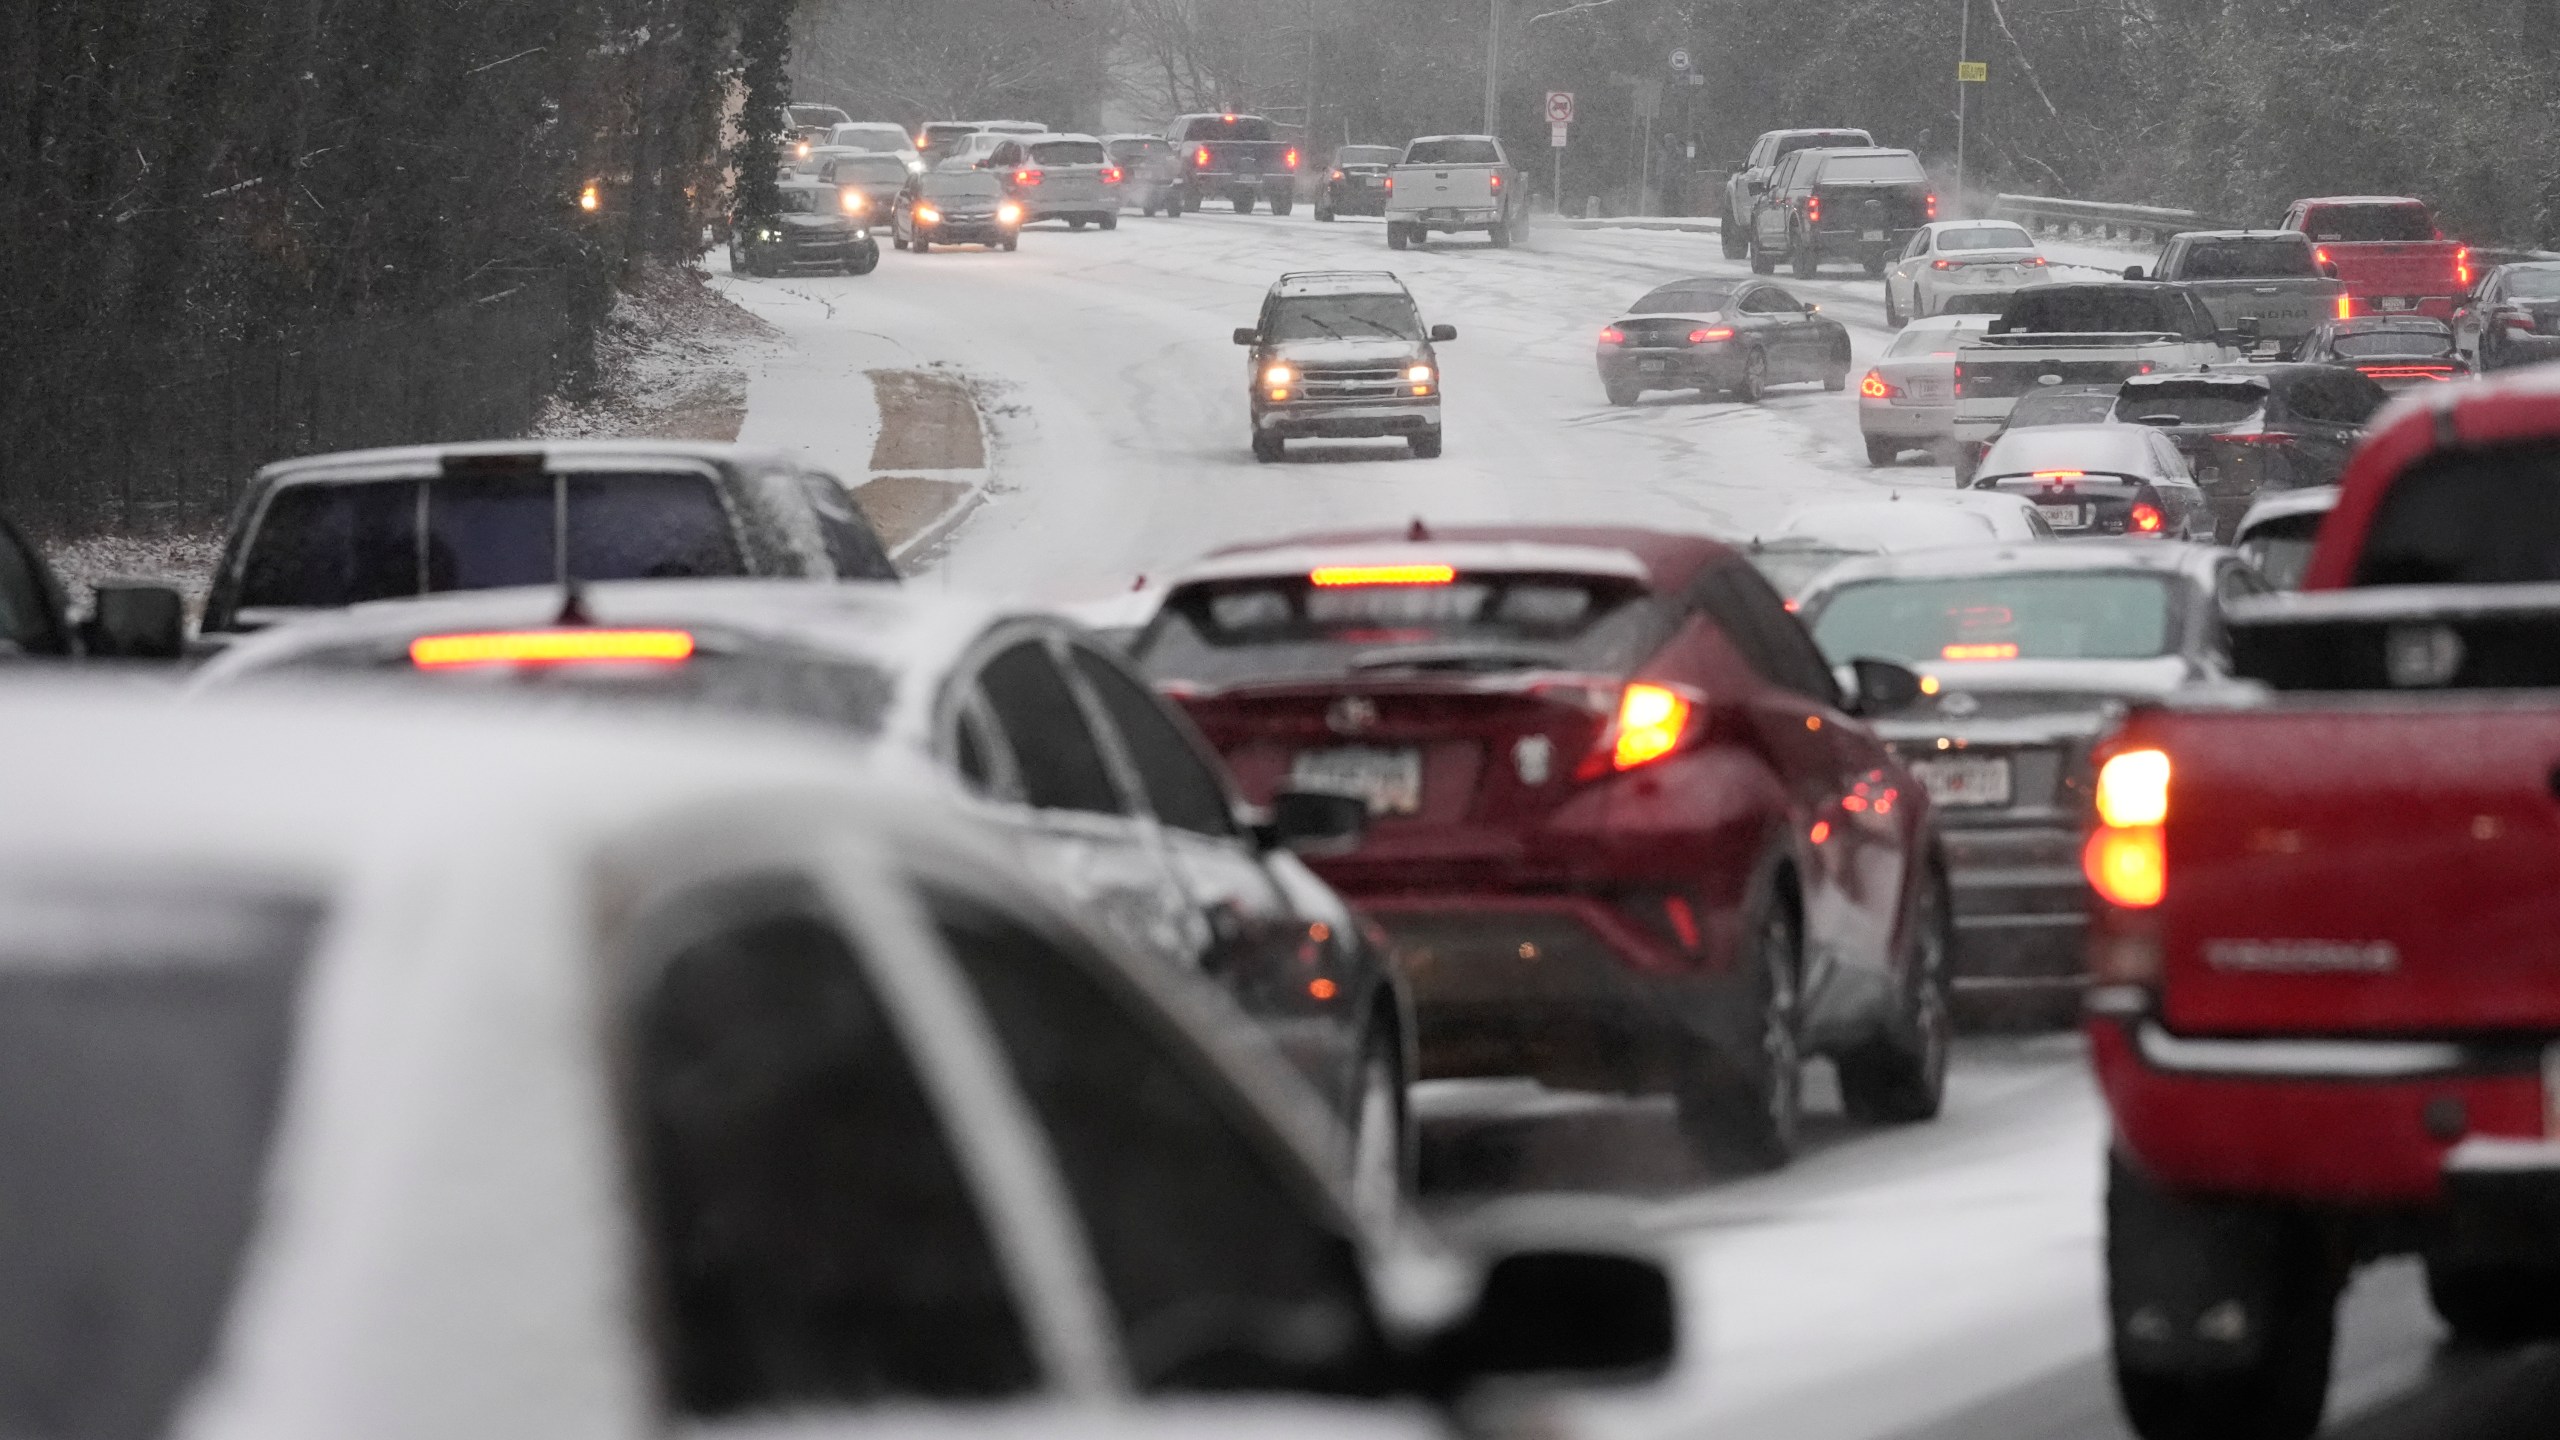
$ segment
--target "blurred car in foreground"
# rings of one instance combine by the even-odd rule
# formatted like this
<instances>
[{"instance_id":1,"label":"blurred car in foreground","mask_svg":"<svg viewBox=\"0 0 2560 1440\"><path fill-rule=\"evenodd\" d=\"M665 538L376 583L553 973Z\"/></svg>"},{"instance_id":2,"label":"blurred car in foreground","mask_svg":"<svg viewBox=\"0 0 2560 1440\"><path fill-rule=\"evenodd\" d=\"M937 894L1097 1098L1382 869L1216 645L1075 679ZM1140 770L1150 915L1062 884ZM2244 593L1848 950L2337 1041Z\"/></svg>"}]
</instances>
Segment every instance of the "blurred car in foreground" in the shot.
<instances>
[{"instance_id":1,"label":"blurred car in foreground","mask_svg":"<svg viewBox=\"0 0 2560 1440\"><path fill-rule=\"evenodd\" d=\"M1859 422L1869 465L1892 465L1907 450L1924 449L1941 461L1954 458L1954 366L1965 336L1981 334L1991 321L1988 314L1931 316L1911 322L1889 342L1883 354L1859 383Z\"/></svg>"},{"instance_id":2,"label":"blurred car in foreground","mask_svg":"<svg viewBox=\"0 0 2560 1440\"><path fill-rule=\"evenodd\" d=\"M2033 501L2058 538L2069 540L2110 536L2170 539L2211 539L2215 520L2182 452L2159 431L2142 425L2104 424L2039 427L2004 434L1982 459L1970 486L2018 495Z\"/></svg>"},{"instance_id":3,"label":"blurred car in foreground","mask_svg":"<svg viewBox=\"0 0 2560 1440\"><path fill-rule=\"evenodd\" d=\"M2309 363L2353 367L2388 392L2469 378L2474 372L2471 362L2460 353L2448 322L2421 316L2367 316L2324 323L2306 337L2293 358Z\"/></svg>"},{"instance_id":4,"label":"blurred car in foreground","mask_svg":"<svg viewBox=\"0 0 2560 1440\"><path fill-rule=\"evenodd\" d=\"M777 187L780 211L761 224L742 213L730 225L729 254L732 273L754 276L774 276L812 270L831 270L848 275L866 275L878 266L881 251L869 228L874 211L864 189L817 182L785 181Z\"/></svg>"},{"instance_id":5,"label":"blurred car in foreground","mask_svg":"<svg viewBox=\"0 0 2560 1440\"><path fill-rule=\"evenodd\" d=\"M2061 425L2089 425L2110 420L2120 383L2111 381L2105 383L2044 385L2021 395L1987 440L1968 442L1960 437L1955 442L1954 476L1959 486L1969 485L1983 456L1999 439L2014 431Z\"/></svg>"},{"instance_id":6,"label":"blurred car in foreground","mask_svg":"<svg viewBox=\"0 0 2560 1440\"><path fill-rule=\"evenodd\" d=\"M1800 613L1827 656L1891 658L1921 672L1926 693L1910 709L1877 719L1874 726L1932 798L1953 899L1953 989L1968 1020L2067 1024L2076 1018L2086 975L2082 954L2089 894L2079 867L2079 847L2089 821L2090 746L2133 703L2221 683L2229 673L2219 609L2224 601L2267 588L2247 564L2226 551L2177 544L2097 542L1908 554L1849 561L1828 572L1801 598Z\"/></svg>"},{"instance_id":7,"label":"blurred car in foreground","mask_svg":"<svg viewBox=\"0 0 2560 1440\"><path fill-rule=\"evenodd\" d=\"M2299 589L2320 527L2337 502L2338 491L2333 485L2268 494L2255 501L2240 521L2231 540L2232 547L2255 565L2271 586L2279 590Z\"/></svg>"},{"instance_id":8,"label":"blurred car in foreground","mask_svg":"<svg viewBox=\"0 0 2560 1440\"><path fill-rule=\"evenodd\" d=\"M1008 198L999 179L992 173L966 169L929 171L912 177L895 200L891 216L893 245L922 255L937 246L969 244L1008 251L1018 249L1019 229L1026 215L1020 204Z\"/></svg>"},{"instance_id":9,"label":"blurred car in foreground","mask_svg":"<svg viewBox=\"0 0 2560 1440\"><path fill-rule=\"evenodd\" d=\"M1132 647L1137 663L1190 710L1250 797L1326 789L1365 800L1372 822L1357 848L1312 863L1390 936L1416 995L1424 1076L1529 1076L1562 1088L1675 1095L1683 1134L1706 1163L1755 1169L1785 1163L1798 1144L1803 1058L1830 1055L1852 1115L1891 1123L1926 1120L1939 1110L1950 1034L1944 993L1945 895L1926 803L1861 718L1917 695L1910 672L1876 663L1848 696L1770 585L1734 549L1705 538L1620 529L1502 526L1317 536L1221 553L1172 578L1162 609Z\"/></svg>"},{"instance_id":10,"label":"blurred car in foreground","mask_svg":"<svg viewBox=\"0 0 2560 1440\"><path fill-rule=\"evenodd\" d=\"M2004 308L2008 294L2027 285L2047 282L2051 277L2048 260L2026 228L2007 220L1935 221L1923 226L1884 273L1887 326L1899 327L1912 320L1946 313L1995 314Z\"/></svg>"},{"instance_id":11,"label":"blurred car in foreground","mask_svg":"<svg viewBox=\"0 0 2560 1440\"><path fill-rule=\"evenodd\" d=\"M484 696L677 706L801 723L950 778L970 809L1016 849L1022 863L1130 954L1152 956L1173 973L1210 975L1272 1033L1342 1121L1363 1205L1389 1210L1411 1182L1414 1152L1403 1097L1411 1069L1412 1006L1401 979L1342 903L1288 847L1341 842L1359 832L1360 812L1281 795L1274 815L1248 815L1189 723L1112 653L1058 618L891 587L662 582L585 588L568 615L557 592L528 590L377 605L274 631L235 648L200 674L204 689L342 674L419 681Z\"/></svg>"},{"instance_id":12,"label":"blurred car in foreground","mask_svg":"<svg viewBox=\"0 0 2560 1440\"><path fill-rule=\"evenodd\" d=\"M1119 956L1037 899L1001 852L923 793L778 738L294 696L200 698L173 746L167 704L33 683L0 691L0 782L14 821L0 841L0 1131L9 1141L5 1352L12 1411L62 1435L649 1437L786 1413L808 1427L940 1417L1046 1434L1106 1406L1116 1433L1202 1434L1311 1411L1306 1433L1423 1436L1476 1379L1554 1371L1657 1372L1678 1338L1669 1276L1616 1240L1527 1239L1527 1252L1442 1258L1416 1234L1368 1235L1342 1202L1288 1073L1209 993Z\"/></svg>"},{"instance_id":13,"label":"blurred car in foreground","mask_svg":"<svg viewBox=\"0 0 2560 1440\"><path fill-rule=\"evenodd\" d=\"M2489 272L2463 300L2451 319L2458 341L2475 369L2481 372L2560 358L2560 261L2533 261L2502 265Z\"/></svg>"},{"instance_id":14,"label":"blurred car in foreground","mask_svg":"<svg viewBox=\"0 0 2560 1440\"><path fill-rule=\"evenodd\" d=\"M1862 556L1946 548L2050 540L2055 535L2031 501L1995 491L1914 492L1909 500L1898 490L1886 499L1826 502L1801 507L1788 513L1775 528L1755 537L1744 551L1754 565L1789 602L1789 609L1815 578L1843 560Z\"/></svg>"},{"instance_id":15,"label":"blurred car in foreground","mask_svg":"<svg viewBox=\"0 0 2560 1440\"><path fill-rule=\"evenodd\" d=\"M1390 145L1344 145L1336 150L1315 201L1315 219L1328 222L1343 214L1384 216L1388 194L1387 176L1402 156L1403 147Z\"/></svg>"},{"instance_id":16,"label":"blurred car in foreground","mask_svg":"<svg viewBox=\"0 0 2560 1440\"><path fill-rule=\"evenodd\" d=\"M779 452L716 443L640 440L585 440L424 446L312 456L268 465L247 483L212 579L201 628L208 637L250 631L312 611L441 592L618 580L737 577L815 580L895 580L898 572L842 482Z\"/></svg>"},{"instance_id":17,"label":"blurred car in foreground","mask_svg":"<svg viewBox=\"0 0 2560 1440\"><path fill-rule=\"evenodd\" d=\"M80 657L103 660L163 660L179 658L185 647L184 599L170 587L134 581L102 581L93 588L88 620L75 622L62 587L40 548L29 541L5 516L0 516L0 667L22 661L52 661Z\"/></svg>"},{"instance_id":18,"label":"blurred car in foreground","mask_svg":"<svg viewBox=\"0 0 2560 1440\"><path fill-rule=\"evenodd\" d=\"M1695 390L1708 399L1721 395L1757 404L1772 385L1816 381L1831 391L1845 390L1851 351L1846 328L1775 283L1692 276L1647 292L1600 332L1594 357L1609 403L1627 407L1652 390Z\"/></svg>"},{"instance_id":19,"label":"blurred car in foreground","mask_svg":"<svg viewBox=\"0 0 2560 1440\"><path fill-rule=\"evenodd\" d=\"M2333 365L2276 363L2226 365L2196 371L2138 376L2123 382L2112 415L2117 421L2151 428L2177 446L2207 497L2215 536L2225 538L2261 493L2336 483L2369 418L2389 398L2378 384L2351 367Z\"/></svg>"}]
</instances>

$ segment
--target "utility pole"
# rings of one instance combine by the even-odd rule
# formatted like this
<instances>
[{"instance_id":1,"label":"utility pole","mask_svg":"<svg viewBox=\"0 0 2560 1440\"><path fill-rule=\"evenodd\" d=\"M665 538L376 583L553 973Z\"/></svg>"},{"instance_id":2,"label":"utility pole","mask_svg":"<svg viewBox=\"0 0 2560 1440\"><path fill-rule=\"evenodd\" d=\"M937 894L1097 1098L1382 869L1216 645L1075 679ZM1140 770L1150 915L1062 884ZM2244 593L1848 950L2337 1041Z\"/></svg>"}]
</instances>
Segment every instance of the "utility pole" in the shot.
<instances>
[{"instance_id":1,"label":"utility pole","mask_svg":"<svg viewBox=\"0 0 2560 1440\"><path fill-rule=\"evenodd\" d=\"M1500 37L1504 0L1488 0L1489 19L1487 37L1483 110L1483 134L1498 135L1499 109Z\"/></svg>"},{"instance_id":2,"label":"utility pole","mask_svg":"<svg viewBox=\"0 0 2560 1440\"><path fill-rule=\"evenodd\" d=\"M1955 192L1950 210L1957 214L1965 213L1965 158L1967 87L1964 67L1969 61L1969 24L1970 0L1960 0L1959 60L1957 86L1958 99Z\"/></svg>"}]
</instances>

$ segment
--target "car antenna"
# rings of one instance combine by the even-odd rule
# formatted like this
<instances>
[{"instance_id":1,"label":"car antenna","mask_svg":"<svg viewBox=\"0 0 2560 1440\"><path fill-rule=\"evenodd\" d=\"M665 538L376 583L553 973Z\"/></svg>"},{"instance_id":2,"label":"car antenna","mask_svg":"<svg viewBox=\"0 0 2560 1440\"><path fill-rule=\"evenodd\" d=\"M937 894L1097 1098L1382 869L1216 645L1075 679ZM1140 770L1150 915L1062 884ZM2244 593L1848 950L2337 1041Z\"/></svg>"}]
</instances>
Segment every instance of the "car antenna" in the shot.
<instances>
[{"instance_id":1,"label":"car antenna","mask_svg":"<svg viewBox=\"0 0 2560 1440\"><path fill-rule=\"evenodd\" d=\"M1406 537L1409 542L1423 542L1433 538L1423 519L1416 515L1410 522Z\"/></svg>"},{"instance_id":2,"label":"car antenna","mask_svg":"<svg viewBox=\"0 0 2560 1440\"><path fill-rule=\"evenodd\" d=\"M586 605L584 587L576 578L564 579L561 607L553 623L558 626L593 626L594 620Z\"/></svg>"}]
</instances>

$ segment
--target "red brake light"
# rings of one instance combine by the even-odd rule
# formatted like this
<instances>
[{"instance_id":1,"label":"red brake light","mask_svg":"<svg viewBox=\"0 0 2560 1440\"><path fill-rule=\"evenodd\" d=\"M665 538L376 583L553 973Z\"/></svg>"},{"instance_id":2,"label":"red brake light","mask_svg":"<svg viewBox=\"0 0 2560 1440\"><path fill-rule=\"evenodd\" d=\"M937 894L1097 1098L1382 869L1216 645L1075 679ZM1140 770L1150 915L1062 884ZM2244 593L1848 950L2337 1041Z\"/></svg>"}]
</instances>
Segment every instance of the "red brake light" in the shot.
<instances>
[{"instance_id":1,"label":"red brake light","mask_svg":"<svg viewBox=\"0 0 2560 1440\"><path fill-rule=\"evenodd\" d=\"M1102 183L1109 185L1114 185L1122 183L1124 179L1124 172L1118 166L1106 166L1102 173Z\"/></svg>"},{"instance_id":2,"label":"red brake light","mask_svg":"<svg viewBox=\"0 0 2560 1440\"><path fill-rule=\"evenodd\" d=\"M1211 162L1211 154L1207 146L1200 146L1195 151L1194 162L1196 166L1206 168Z\"/></svg>"},{"instance_id":3,"label":"red brake light","mask_svg":"<svg viewBox=\"0 0 2560 1440\"><path fill-rule=\"evenodd\" d=\"M1488 176L1489 188L1492 192L1499 193L1502 187L1502 177L1498 174Z\"/></svg>"},{"instance_id":4,"label":"red brake light","mask_svg":"<svg viewBox=\"0 0 2560 1440\"><path fill-rule=\"evenodd\" d=\"M1859 389L1861 396L1874 399L1887 399L1897 393L1895 388L1885 381L1878 371L1870 370L1861 381Z\"/></svg>"},{"instance_id":5,"label":"red brake light","mask_svg":"<svg viewBox=\"0 0 2560 1440\"><path fill-rule=\"evenodd\" d=\"M1624 344L1626 338L1625 333L1615 326L1607 326L1599 334L1599 343L1606 345Z\"/></svg>"},{"instance_id":6,"label":"red brake light","mask_svg":"<svg viewBox=\"0 0 2560 1440\"><path fill-rule=\"evenodd\" d=\"M2103 900L2124 908L2147 908L2158 904L2165 893L2166 863L2164 827L2169 806L2170 758L2159 749L2136 749L2112 756L2101 766L2093 798L2100 823L2083 849L2083 873Z\"/></svg>"},{"instance_id":7,"label":"red brake light","mask_svg":"<svg viewBox=\"0 0 2560 1440\"><path fill-rule=\"evenodd\" d=\"M2456 270L2458 282L2467 288L2471 282L2470 252L2467 246L2458 247L2455 259Z\"/></svg>"},{"instance_id":8,"label":"red brake light","mask_svg":"<svg viewBox=\"0 0 2560 1440\"><path fill-rule=\"evenodd\" d=\"M1954 268L1954 263L1947 259L1941 258L1932 261L1932 268L1939 270L1946 270Z\"/></svg>"},{"instance_id":9,"label":"red brake light","mask_svg":"<svg viewBox=\"0 0 2560 1440\"><path fill-rule=\"evenodd\" d=\"M1932 192L1926 196L1926 218L1933 221L1937 218L1938 197Z\"/></svg>"},{"instance_id":10,"label":"red brake light","mask_svg":"<svg viewBox=\"0 0 2560 1440\"><path fill-rule=\"evenodd\" d=\"M2131 508L2128 520L2128 531L2142 534L2157 534L2162 530L2164 522L2163 513L2155 506L2146 502L2137 502Z\"/></svg>"},{"instance_id":11,"label":"red brake light","mask_svg":"<svg viewBox=\"0 0 2560 1440\"><path fill-rule=\"evenodd\" d=\"M1688 334L1688 341L1693 344L1716 342L1731 339L1735 332L1729 327L1721 326L1694 330Z\"/></svg>"},{"instance_id":12,"label":"red brake light","mask_svg":"<svg viewBox=\"0 0 2560 1440\"><path fill-rule=\"evenodd\" d=\"M1310 584L1320 588L1333 588L1367 586L1432 586L1454 583L1454 567L1437 564L1410 564L1403 565L1319 567L1309 572Z\"/></svg>"},{"instance_id":13,"label":"red brake light","mask_svg":"<svg viewBox=\"0 0 2560 1440\"><path fill-rule=\"evenodd\" d=\"M1964 392L1964 373L1962 361L1958 360L1952 367L1952 393L1960 398Z\"/></svg>"},{"instance_id":14,"label":"red brake light","mask_svg":"<svg viewBox=\"0 0 2560 1440\"><path fill-rule=\"evenodd\" d=\"M678 662L690 658L695 650L694 636L685 631L567 628L546 630L467 633L421 636L410 643L410 658L416 668L429 669L500 664L536 664L590 662Z\"/></svg>"},{"instance_id":15,"label":"red brake light","mask_svg":"<svg viewBox=\"0 0 2560 1440\"><path fill-rule=\"evenodd\" d=\"M1045 177L1042 171L1027 168L1018 170L1013 174L1013 181L1016 185L1028 187L1040 185Z\"/></svg>"},{"instance_id":16,"label":"red brake light","mask_svg":"<svg viewBox=\"0 0 2560 1440\"><path fill-rule=\"evenodd\" d=\"M1338 180L1345 178L1344 172L1340 168L1335 168L1329 172L1329 179Z\"/></svg>"},{"instance_id":17,"label":"red brake light","mask_svg":"<svg viewBox=\"0 0 2560 1440\"><path fill-rule=\"evenodd\" d=\"M1950 661L1971 661L2008 660L2017 658L2019 647L2013 642L1987 642L1983 643L1951 643L1942 647L1941 658Z\"/></svg>"},{"instance_id":18,"label":"red brake light","mask_svg":"<svg viewBox=\"0 0 2560 1440\"><path fill-rule=\"evenodd\" d=\"M1631 682L1622 693L1613 728L1614 735L1609 762L1613 769L1622 772L1655 761L1675 751L1686 737L1695 706L1680 692L1658 685Z\"/></svg>"},{"instance_id":19,"label":"red brake light","mask_svg":"<svg viewBox=\"0 0 2560 1440\"><path fill-rule=\"evenodd\" d=\"M2039 254L2015 263L2034 268L2042 268L2047 267L2048 263L2047 259Z\"/></svg>"},{"instance_id":20,"label":"red brake light","mask_svg":"<svg viewBox=\"0 0 2560 1440\"><path fill-rule=\"evenodd\" d=\"M2069 483L2085 477L2085 471L2073 469L2056 469L2031 472L2031 479L2053 483Z\"/></svg>"},{"instance_id":21,"label":"red brake light","mask_svg":"<svg viewBox=\"0 0 2560 1440\"><path fill-rule=\"evenodd\" d=\"M1808 196L1808 220L1813 223L1820 223L1821 197L1816 194Z\"/></svg>"},{"instance_id":22,"label":"red brake light","mask_svg":"<svg viewBox=\"0 0 2560 1440\"><path fill-rule=\"evenodd\" d=\"M2315 264L2325 265L2333 263L2332 258L2325 247L2315 247Z\"/></svg>"},{"instance_id":23,"label":"red brake light","mask_svg":"<svg viewBox=\"0 0 2560 1440\"><path fill-rule=\"evenodd\" d=\"M1394 179L1392 175L1384 177L1384 187L1387 191L1392 192L1394 185Z\"/></svg>"},{"instance_id":24,"label":"red brake light","mask_svg":"<svg viewBox=\"0 0 2560 1440\"><path fill-rule=\"evenodd\" d=\"M1301 162L1300 152L1293 148L1285 152L1284 159L1285 167L1293 170L1298 168Z\"/></svg>"}]
</instances>

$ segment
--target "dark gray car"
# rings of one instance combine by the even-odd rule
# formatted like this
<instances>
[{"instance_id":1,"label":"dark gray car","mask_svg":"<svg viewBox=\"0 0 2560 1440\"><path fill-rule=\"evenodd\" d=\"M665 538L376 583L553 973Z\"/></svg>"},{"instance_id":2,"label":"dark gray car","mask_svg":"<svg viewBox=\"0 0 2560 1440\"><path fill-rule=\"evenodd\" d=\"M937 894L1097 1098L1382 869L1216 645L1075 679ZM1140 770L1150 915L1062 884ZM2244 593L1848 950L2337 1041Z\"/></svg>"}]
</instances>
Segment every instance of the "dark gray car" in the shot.
<instances>
[{"instance_id":1,"label":"dark gray car","mask_svg":"<svg viewBox=\"0 0 2560 1440\"><path fill-rule=\"evenodd\" d=\"M2224 365L2200 371L2146 374L2123 382L2111 418L2156 429L2185 455L2214 515L2214 538L2228 542L2240 518L2261 494L2337 483L2369 417L2389 398L2377 382L2348 365L2287 363Z\"/></svg>"},{"instance_id":2,"label":"dark gray car","mask_svg":"<svg viewBox=\"0 0 2560 1440\"><path fill-rule=\"evenodd\" d=\"M1922 552L1847 561L1817 580L1800 599L1800 614L1827 657L1839 665L1864 656L1894 660L1922 672L1926 694L1908 710L1875 721L1877 731L1930 794L1947 858L1957 939L1953 984L1962 1013L1979 1020L2045 1019L2063 1023L2078 1012L2087 895L2079 861L2090 801L2089 748L2128 704L2225 682L2228 672L2223 603L2269 589L2247 562L2228 551L2171 542L2102 541Z\"/></svg>"}]
</instances>

